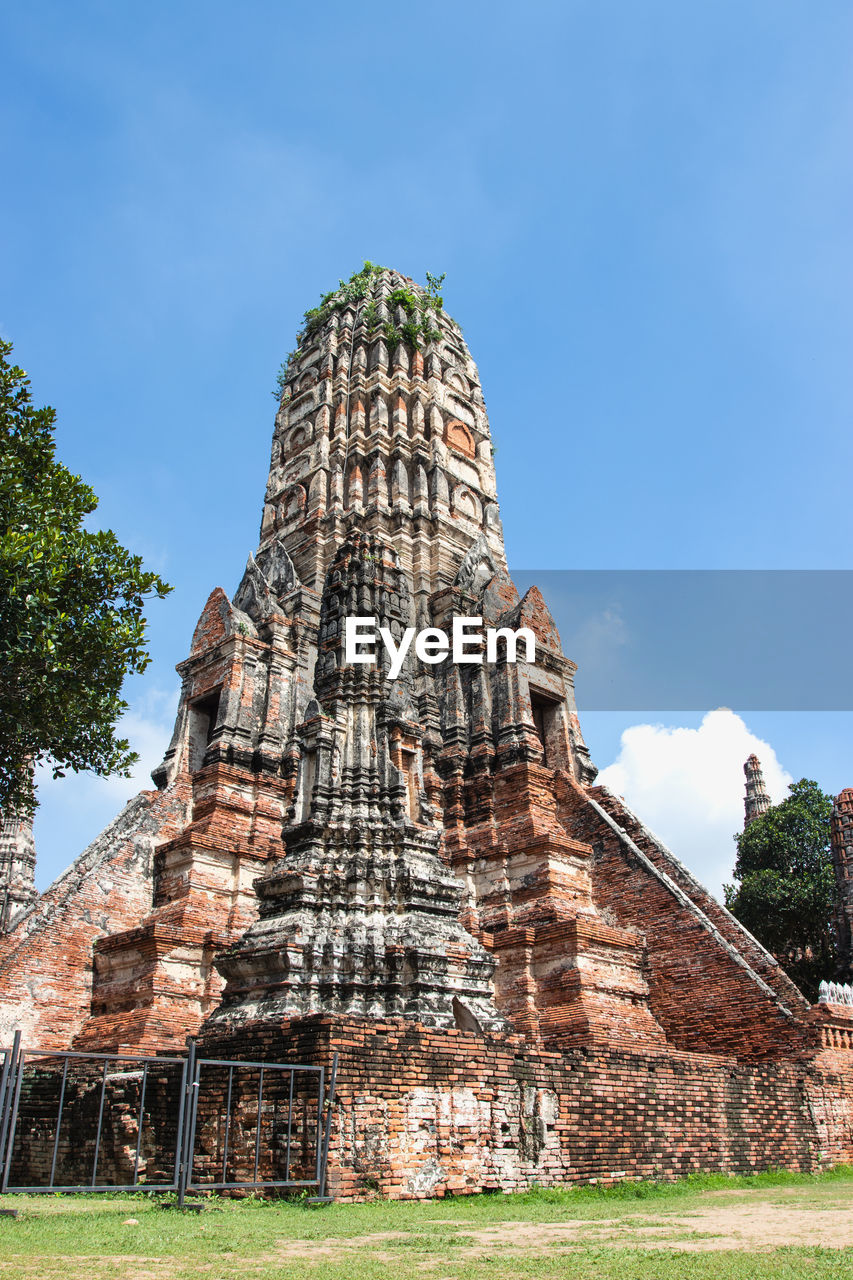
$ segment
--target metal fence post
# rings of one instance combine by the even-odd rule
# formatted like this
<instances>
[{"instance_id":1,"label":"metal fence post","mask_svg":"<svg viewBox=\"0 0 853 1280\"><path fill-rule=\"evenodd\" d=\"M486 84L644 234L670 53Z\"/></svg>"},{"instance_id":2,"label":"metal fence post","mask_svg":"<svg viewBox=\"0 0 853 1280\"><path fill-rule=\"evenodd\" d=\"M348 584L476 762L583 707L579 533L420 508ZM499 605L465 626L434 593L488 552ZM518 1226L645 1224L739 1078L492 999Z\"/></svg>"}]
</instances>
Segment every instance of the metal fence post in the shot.
<instances>
[{"instance_id":1,"label":"metal fence post","mask_svg":"<svg viewBox=\"0 0 853 1280\"><path fill-rule=\"evenodd\" d=\"M16 1089L16 1079L20 1055L21 1030L15 1030L12 1047L5 1057L0 1085L0 1188L4 1190L8 1182L6 1167L11 1158L12 1137L10 1129L13 1101ZM7 1138L9 1149L7 1153Z\"/></svg>"},{"instance_id":2,"label":"metal fence post","mask_svg":"<svg viewBox=\"0 0 853 1280\"><path fill-rule=\"evenodd\" d=\"M325 1111L320 1176L318 1190L318 1196L327 1197L327 1167L332 1117L332 1111L335 1095L337 1070L338 1066L338 1052L334 1051L333 1057L330 1083L327 1097L325 1101Z\"/></svg>"},{"instance_id":3,"label":"metal fence post","mask_svg":"<svg viewBox=\"0 0 853 1280\"><path fill-rule=\"evenodd\" d=\"M185 1088L182 1111L180 1119L182 1125L180 1148L181 1153L179 1170L178 1201L180 1208L184 1205L186 1190L191 1177L191 1168L194 1151L195 1110L194 1096L198 1088L196 1077L196 1037L189 1037L187 1043L188 1051Z\"/></svg>"}]
</instances>

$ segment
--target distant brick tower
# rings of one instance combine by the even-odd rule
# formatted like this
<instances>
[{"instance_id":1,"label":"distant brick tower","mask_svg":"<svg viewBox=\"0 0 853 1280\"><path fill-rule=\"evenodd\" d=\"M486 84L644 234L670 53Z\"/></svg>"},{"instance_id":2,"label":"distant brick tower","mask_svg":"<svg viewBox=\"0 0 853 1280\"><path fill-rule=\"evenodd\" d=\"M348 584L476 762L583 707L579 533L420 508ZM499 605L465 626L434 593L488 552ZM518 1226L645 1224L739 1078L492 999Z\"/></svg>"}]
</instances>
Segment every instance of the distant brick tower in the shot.
<instances>
[{"instance_id":1,"label":"distant brick tower","mask_svg":"<svg viewBox=\"0 0 853 1280\"><path fill-rule=\"evenodd\" d=\"M831 823L831 848L837 887L836 927L839 953L837 980L844 982L853 981L853 788L845 788L834 801Z\"/></svg>"},{"instance_id":2,"label":"distant brick tower","mask_svg":"<svg viewBox=\"0 0 853 1280\"><path fill-rule=\"evenodd\" d=\"M757 817L766 813L771 806L770 798L766 790L759 759L753 753L744 764L744 772L746 777L744 830Z\"/></svg>"},{"instance_id":3,"label":"distant brick tower","mask_svg":"<svg viewBox=\"0 0 853 1280\"><path fill-rule=\"evenodd\" d=\"M0 815L0 933L7 932L13 922L38 896L34 882L35 862L36 858L31 819L13 813L8 816Z\"/></svg>"}]
</instances>

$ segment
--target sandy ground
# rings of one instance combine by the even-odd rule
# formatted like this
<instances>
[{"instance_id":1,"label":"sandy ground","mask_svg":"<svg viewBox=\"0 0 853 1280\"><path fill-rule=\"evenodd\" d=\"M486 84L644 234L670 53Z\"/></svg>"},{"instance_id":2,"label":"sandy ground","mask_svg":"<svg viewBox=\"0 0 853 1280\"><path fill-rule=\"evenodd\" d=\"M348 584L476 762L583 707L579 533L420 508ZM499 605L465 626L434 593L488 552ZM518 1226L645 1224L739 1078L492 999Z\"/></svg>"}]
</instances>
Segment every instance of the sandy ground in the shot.
<instances>
[{"instance_id":1,"label":"sandy ground","mask_svg":"<svg viewBox=\"0 0 853 1280\"><path fill-rule=\"evenodd\" d=\"M658 1248L689 1251L733 1250L766 1251L785 1246L840 1248L853 1247L853 1199L842 1193L819 1207L787 1203L783 1192L772 1203L743 1192L706 1193L702 1206L683 1213L638 1210L634 1215L610 1219L568 1219L559 1223L506 1222L485 1227L460 1219L447 1220L446 1225L473 1243L457 1246L461 1255L500 1252L513 1257L532 1257L560 1249L590 1246ZM379 1255L407 1233L376 1233L342 1241L309 1242L293 1241L278 1247L278 1256L326 1256L339 1258L354 1250L370 1249ZM432 1227L442 1224L433 1220Z\"/></svg>"},{"instance_id":2,"label":"sandy ground","mask_svg":"<svg viewBox=\"0 0 853 1280\"><path fill-rule=\"evenodd\" d=\"M764 1204L706 1207L687 1214L655 1218L572 1221L558 1224L505 1224L495 1229L470 1231L478 1247L527 1256L561 1246L597 1244L612 1247L655 1247L680 1250L768 1250L786 1246L819 1246L837 1248L853 1246L853 1207L818 1211Z\"/></svg>"}]
</instances>

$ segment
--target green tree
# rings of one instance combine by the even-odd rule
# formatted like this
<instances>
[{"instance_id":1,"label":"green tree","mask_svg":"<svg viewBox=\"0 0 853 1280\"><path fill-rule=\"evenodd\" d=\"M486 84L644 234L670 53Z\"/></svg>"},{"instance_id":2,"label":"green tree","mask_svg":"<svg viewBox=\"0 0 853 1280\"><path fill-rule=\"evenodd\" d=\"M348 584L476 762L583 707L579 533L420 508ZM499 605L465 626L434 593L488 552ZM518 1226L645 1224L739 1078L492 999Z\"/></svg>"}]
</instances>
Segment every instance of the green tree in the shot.
<instances>
[{"instance_id":1,"label":"green tree","mask_svg":"<svg viewBox=\"0 0 853 1280\"><path fill-rule=\"evenodd\" d=\"M814 781L803 779L791 785L789 797L749 823L745 830L735 836L738 852L734 870L735 884L725 886L725 905L776 958L809 999L816 998L819 981L833 977L836 965L836 940L833 925L836 891L830 848L830 820L833 800Z\"/></svg>"},{"instance_id":2,"label":"green tree","mask_svg":"<svg viewBox=\"0 0 853 1280\"><path fill-rule=\"evenodd\" d=\"M11 344L0 340L0 810L31 811L34 806L33 766L47 760L58 777L68 770L127 776L138 757L116 733L116 723L126 707L120 696L125 674L144 670L150 660L145 647L144 602L150 596L164 597L171 589L157 574L143 569L141 558L126 550L111 531L88 532L82 522L98 505L93 490L55 459L54 409L34 407L26 372L10 362Z\"/></svg>"}]
</instances>

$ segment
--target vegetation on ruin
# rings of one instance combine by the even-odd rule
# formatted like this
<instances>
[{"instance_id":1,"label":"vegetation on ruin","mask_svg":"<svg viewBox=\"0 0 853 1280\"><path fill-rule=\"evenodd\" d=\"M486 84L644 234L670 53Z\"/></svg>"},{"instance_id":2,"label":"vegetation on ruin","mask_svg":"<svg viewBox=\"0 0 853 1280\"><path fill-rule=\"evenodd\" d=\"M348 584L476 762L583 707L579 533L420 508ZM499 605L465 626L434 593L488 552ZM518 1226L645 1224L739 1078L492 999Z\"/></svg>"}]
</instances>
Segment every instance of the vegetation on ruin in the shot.
<instances>
[{"instance_id":1,"label":"vegetation on ruin","mask_svg":"<svg viewBox=\"0 0 853 1280\"><path fill-rule=\"evenodd\" d=\"M394 351L399 345L404 344L417 351L440 338L441 334L432 321L431 312L437 314L443 310L443 297L440 291L447 273L438 276L426 271L427 286L425 292L418 295L406 288L399 288L389 293L388 304L393 313L399 308L403 310L406 320L398 327L393 319L387 320L382 328L390 351Z\"/></svg>"},{"instance_id":2,"label":"vegetation on ruin","mask_svg":"<svg viewBox=\"0 0 853 1280\"><path fill-rule=\"evenodd\" d=\"M310 340L326 322L335 311L344 309L348 306L362 302L372 291L375 282L383 268L365 259L362 269L353 273L347 281L340 279L337 288L321 295L320 305L305 312L303 318L304 324L300 339L300 346Z\"/></svg>"},{"instance_id":3,"label":"vegetation on ruin","mask_svg":"<svg viewBox=\"0 0 853 1280\"><path fill-rule=\"evenodd\" d=\"M163 1212L153 1196L4 1197L0 1207L20 1209L18 1219L0 1219L0 1243L4 1280L61 1276L63 1280L118 1277L134 1280L194 1280L202 1276L225 1280L390 1280L417 1275L449 1280L618 1280L643 1277L670 1280L837 1280L852 1273L853 1249L831 1245L845 1231L853 1169L840 1168L818 1176L770 1172L751 1177L696 1175L670 1183L646 1182L409 1202L385 1201L311 1208L303 1201L207 1200L201 1213ZM811 1244L776 1241L774 1231L792 1212L811 1222ZM756 1248L740 1236L748 1221L759 1222L764 1238Z\"/></svg>"},{"instance_id":4,"label":"vegetation on ruin","mask_svg":"<svg viewBox=\"0 0 853 1280\"><path fill-rule=\"evenodd\" d=\"M164 597L171 589L156 573L144 569L141 558L122 547L112 530L91 532L83 526L98 504L93 490L55 458L54 409L34 407L26 372L10 362L11 343L0 341L0 810L32 811L35 801L32 765L49 760L57 777L68 770L127 776L138 758L126 740L116 736L116 724L126 707L120 696L124 677L148 666L143 608L148 597Z\"/></svg>"},{"instance_id":5,"label":"vegetation on ruin","mask_svg":"<svg viewBox=\"0 0 853 1280\"><path fill-rule=\"evenodd\" d=\"M434 321L434 316L444 311L441 290L447 274L435 275L427 270L425 291L419 293L404 287L392 291L386 301L393 317L380 326L379 309L373 294L376 281L384 268L366 259L363 266L346 280L340 279L336 288L322 295L318 306L307 310L303 317L303 327L299 335L297 348L289 354L278 370L273 394L278 402L285 396L290 367L302 354L306 346L335 312L350 306L363 306L363 315L369 336L373 336L380 329L391 352L403 343L413 350L419 350L440 338L441 334ZM393 315L401 307L406 319L398 326Z\"/></svg>"},{"instance_id":6,"label":"vegetation on ruin","mask_svg":"<svg viewBox=\"0 0 853 1280\"><path fill-rule=\"evenodd\" d=\"M833 801L812 780L804 779L791 785L789 797L749 823L745 830L735 836L738 851L734 871L735 884L725 886L725 905L779 961L807 997L816 1000L819 982L834 978L837 959L837 948L833 922L836 899L836 887L830 847L830 821Z\"/></svg>"}]
</instances>

